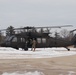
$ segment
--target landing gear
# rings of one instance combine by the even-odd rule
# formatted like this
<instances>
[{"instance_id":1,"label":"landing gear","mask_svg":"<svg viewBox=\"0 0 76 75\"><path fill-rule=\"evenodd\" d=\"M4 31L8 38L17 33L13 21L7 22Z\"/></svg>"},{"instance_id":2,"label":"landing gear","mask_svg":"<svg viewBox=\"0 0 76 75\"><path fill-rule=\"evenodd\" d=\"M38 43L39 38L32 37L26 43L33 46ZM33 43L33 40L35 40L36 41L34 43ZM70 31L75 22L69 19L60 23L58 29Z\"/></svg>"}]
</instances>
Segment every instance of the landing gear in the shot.
<instances>
[{"instance_id":1,"label":"landing gear","mask_svg":"<svg viewBox=\"0 0 76 75\"><path fill-rule=\"evenodd\" d=\"M27 51L28 51L27 40L25 46L24 50Z\"/></svg>"},{"instance_id":2,"label":"landing gear","mask_svg":"<svg viewBox=\"0 0 76 75\"><path fill-rule=\"evenodd\" d=\"M65 47L69 52L70 50L70 49L66 47Z\"/></svg>"},{"instance_id":3,"label":"landing gear","mask_svg":"<svg viewBox=\"0 0 76 75\"><path fill-rule=\"evenodd\" d=\"M27 51L28 51L28 47L25 47L24 50Z\"/></svg>"}]
</instances>

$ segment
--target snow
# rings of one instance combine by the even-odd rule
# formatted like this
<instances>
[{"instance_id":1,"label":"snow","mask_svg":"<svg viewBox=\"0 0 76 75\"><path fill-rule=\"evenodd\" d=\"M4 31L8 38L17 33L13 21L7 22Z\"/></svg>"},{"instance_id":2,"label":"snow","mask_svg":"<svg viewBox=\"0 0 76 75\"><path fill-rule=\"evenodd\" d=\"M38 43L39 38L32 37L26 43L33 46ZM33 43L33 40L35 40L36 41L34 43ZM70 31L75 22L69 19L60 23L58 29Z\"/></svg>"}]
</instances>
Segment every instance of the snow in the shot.
<instances>
[{"instance_id":1,"label":"snow","mask_svg":"<svg viewBox=\"0 0 76 75\"><path fill-rule=\"evenodd\" d=\"M76 48L70 48L70 51L68 51L64 48L36 48L36 51L31 51L30 47L28 51L25 51L21 49L17 50L9 47L8 48L4 47L0 47L0 59L18 59L31 58L50 58L55 57L64 56L75 55L76 53Z\"/></svg>"},{"instance_id":2,"label":"snow","mask_svg":"<svg viewBox=\"0 0 76 75\"><path fill-rule=\"evenodd\" d=\"M36 72L31 72L19 73L20 72L8 73L6 72L1 75L45 75L41 72L35 71Z\"/></svg>"},{"instance_id":3,"label":"snow","mask_svg":"<svg viewBox=\"0 0 76 75\"><path fill-rule=\"evenodd\" d=\"M36 48L36 51L32 52L34 51L31 51L30 47L28 51L25 51L21 49L17 50L9 47L9 48L4 47L0 47L0 59L19 59L32 58L47 58L58 57L63 56L76 55L76 48L70 48L70 51L68 51L64 48ZM15 72L11 73L5 72L1 75L44 75L44 73L43 72L35 71L33 72L25 72L23 73ZM68 75L73 75L71 74L75 72L69 72ZM62 75L64 74L59 74Z\"/></svg>"},{"instance_id":4,"label":"snow","mask_svg":"<svg viewBox=\"0 0 76 75\"><path fill-rule=\"evenodd\" d=\"M8 73L6 72L1 75L46 75L42 72L37 71L31 72L27 72L21 73L17 71L18 72ZM68 70L67 75L72 75L76 73L73 71L69 71ZM65 75L63 74L58 74L61 75Z\"/></svg>"}]
</instances>

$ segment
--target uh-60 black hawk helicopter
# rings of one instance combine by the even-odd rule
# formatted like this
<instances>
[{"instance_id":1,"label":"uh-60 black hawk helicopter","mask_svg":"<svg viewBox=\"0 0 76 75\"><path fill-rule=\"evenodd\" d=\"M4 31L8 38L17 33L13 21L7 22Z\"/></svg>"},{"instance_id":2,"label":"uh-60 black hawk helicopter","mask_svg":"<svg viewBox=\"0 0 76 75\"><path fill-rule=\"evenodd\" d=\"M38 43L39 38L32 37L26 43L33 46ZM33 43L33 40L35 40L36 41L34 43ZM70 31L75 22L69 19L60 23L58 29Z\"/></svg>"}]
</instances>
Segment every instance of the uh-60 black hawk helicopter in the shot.
<instances>
[{"instance_id":1,"label":"uh-60 black hawk helicopter","mask_svg":"<svg viewBox=\"0 0 76 75\"><path fill-rule=\"evenodd\" d=\"M49 31L50 28L58 28L65 27L69 27L72 25L65 25L63 26L59 26L45 27L27 27L29 26L22 28L17 28L13 30L15 30L15 34L11 36L7 36L3 42L2 41L0 45L3 47L11 47L17 49L21 48L27 51L29 47L30 48L31 48L30 39L34 39L33 38L36 40L37 44L36 43L36 48L42 48L46 47L44 48L48 47L52 48L50 47L65 47L69 52L70 50L68 47L68 46L76 44L76 35L70 40L65 40L67 39L53 37L49 36L50 32ZM40 29L40 31L37 31L37 29ZM46 29L44 32L43 29Z\"/></svg>"}]
</instances>

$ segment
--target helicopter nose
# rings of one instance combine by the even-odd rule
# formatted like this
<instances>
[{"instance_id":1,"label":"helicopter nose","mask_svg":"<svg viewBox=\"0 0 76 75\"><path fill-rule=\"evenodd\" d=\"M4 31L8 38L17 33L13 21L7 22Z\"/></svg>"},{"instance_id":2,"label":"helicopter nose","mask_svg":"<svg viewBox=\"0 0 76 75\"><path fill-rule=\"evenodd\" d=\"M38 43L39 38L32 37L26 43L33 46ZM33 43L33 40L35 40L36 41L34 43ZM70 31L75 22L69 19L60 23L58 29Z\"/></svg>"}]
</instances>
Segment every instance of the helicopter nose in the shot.
<instances>
[{"instance_id":1,"label":"helicopter nose","mask_svg":"<svg viewBox=\"0 0 76 75\"><path fill-rule=\"evenodd\" d=\"M0 45L1 47L5 47L6 44L3 42L1 42Z\"/></svg>"}]
</instances>

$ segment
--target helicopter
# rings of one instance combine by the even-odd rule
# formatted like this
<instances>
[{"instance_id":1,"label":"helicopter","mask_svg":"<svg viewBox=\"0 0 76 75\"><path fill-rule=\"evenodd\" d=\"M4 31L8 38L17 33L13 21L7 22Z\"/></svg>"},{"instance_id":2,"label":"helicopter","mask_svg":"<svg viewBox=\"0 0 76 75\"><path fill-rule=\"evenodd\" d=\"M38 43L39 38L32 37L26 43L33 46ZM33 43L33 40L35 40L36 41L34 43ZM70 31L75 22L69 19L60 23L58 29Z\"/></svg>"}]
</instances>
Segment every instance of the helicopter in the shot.
<instances>
[{"instance_id":1,"label":"helicopter","mask_svg":"<svg viewBox=\"0 0 76 75\"><path fill-rule=\"evenodd\" d=\"M33 46L29 43L31 42L30 39L34 40L32 39L34 38L36 40L37 44L36 43L36 48L44 48L45 47L46 48L51 47L49 48L54 47L64 47L69 51L71 50L67 47L75 44L76 44L76 35L70 40L65 39L61 38L53 37L49 36L50 32L50 29L53 28L54 28L69 27L73 25L66 25L64 26L55 26L49 27L51 26L47 27L29 27L29 26L22 28L18 28L14 29L17 30L14 32L19 31L21 32L15 33L15 34L11 36L7 36L4 41L3 40L0 44L2 47L11 47L17 49L21 48L25 50L25 51L29 50L27 49L32 47ZM47 29L45 31L42 29ZM40 29L38 32L37 29Z\"/></svg>"}]
</instances>

